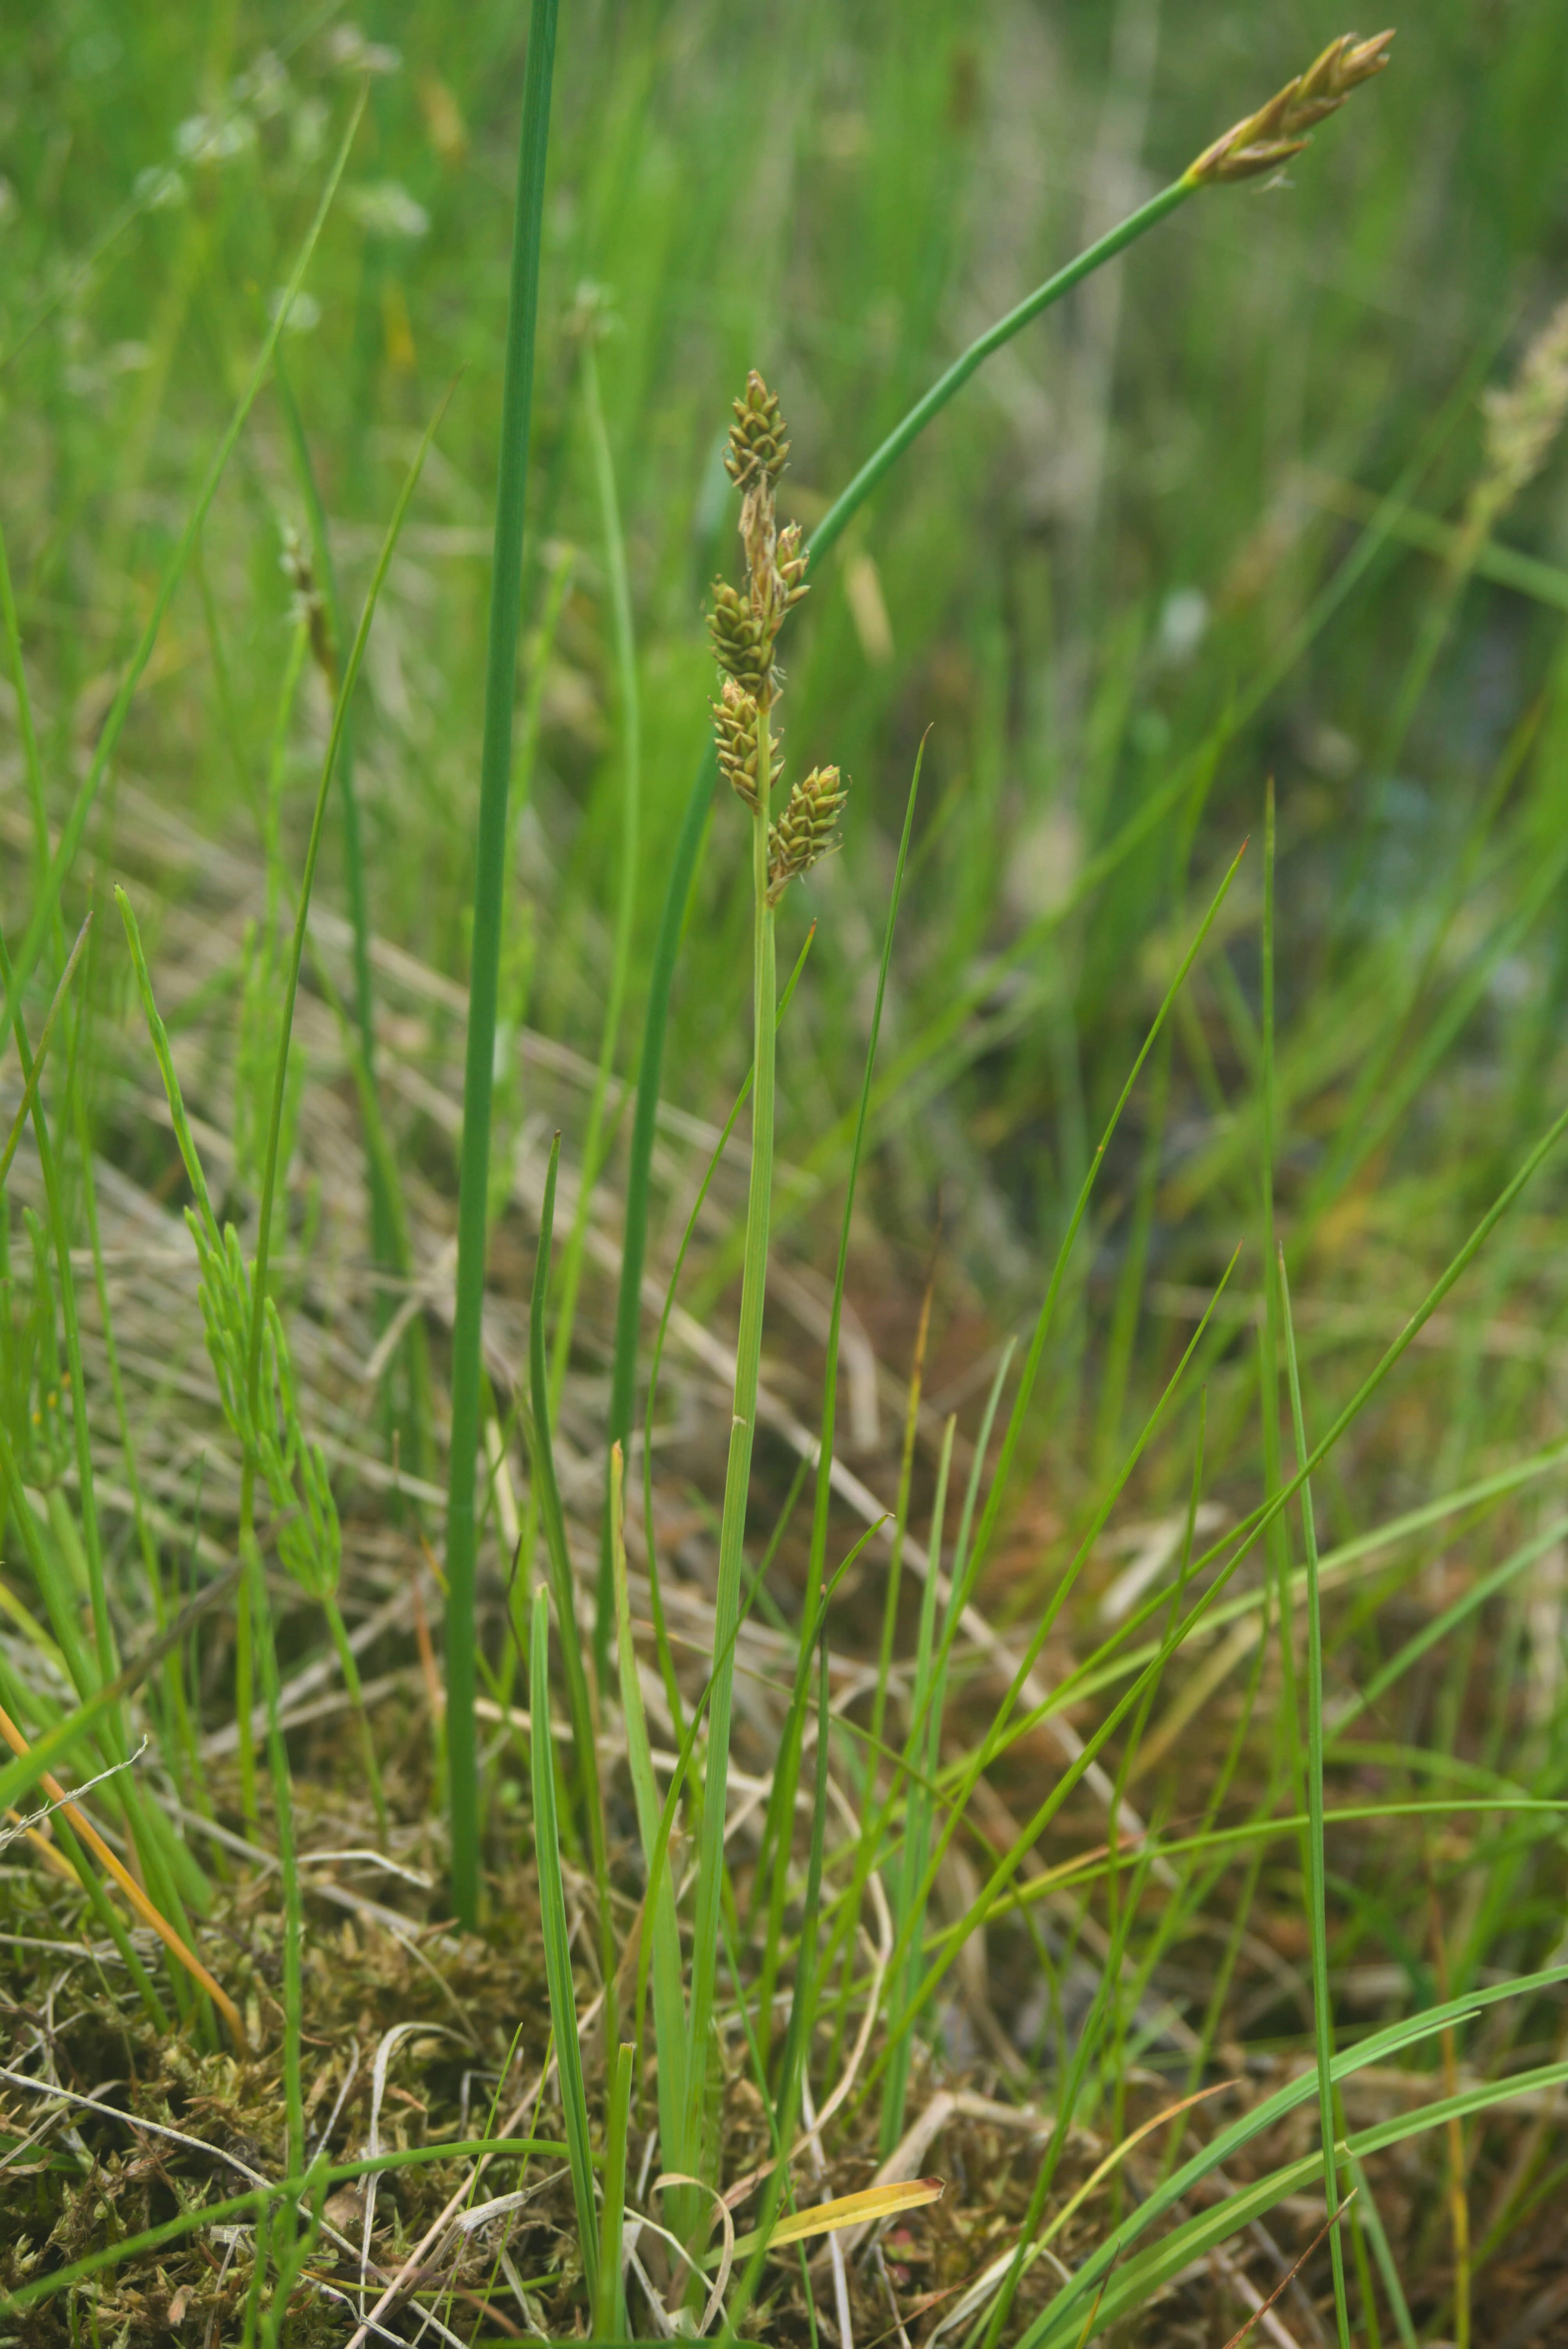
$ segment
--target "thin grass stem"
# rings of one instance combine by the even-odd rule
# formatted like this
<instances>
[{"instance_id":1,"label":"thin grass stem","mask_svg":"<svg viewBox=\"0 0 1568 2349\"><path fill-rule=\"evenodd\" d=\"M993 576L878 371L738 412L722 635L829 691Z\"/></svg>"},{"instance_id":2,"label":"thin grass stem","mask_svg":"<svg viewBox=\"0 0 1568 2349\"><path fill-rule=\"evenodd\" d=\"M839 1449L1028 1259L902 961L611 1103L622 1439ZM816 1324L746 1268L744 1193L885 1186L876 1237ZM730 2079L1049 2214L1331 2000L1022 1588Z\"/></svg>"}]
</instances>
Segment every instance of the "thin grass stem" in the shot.
<instances>
[{"instance_id":1,"label":"thin grass stem","mask_svg":"<svg viewBox=\"0 0 1568 2349\"><path fill-rule=\"evenodd\" d=\"M447 1536L447 1733L452 1899L459 1921L473 1927L479 1911L479 1778L475 1719L475 1503L482 1381L482 1318L489 1202L490 1149L508 819L542 225L558 0L531 0L515 202L490 617L459 1176L459 1243L454 1301ZM576 1640L570 1617L561 1625L563 1642Z\"/></svg>"},{"instance_id":2,"label":"thin grass stem","mask_svg":"<svg viewBox=\"0 0 1568 2349\"><path fill-rule=\"evenodd\" d=\"M1310 1935L1314 2019L1326 2203L1331 2223L1337 2215L1340 2199L1336 2147L1337 2132L1333 2084L1334 2029L1327 1940L1324 1774L1325 1738L1321 1599L1318 1578L1318 1553L1311 1484L1304 1479L1299 1496L1307 1574L1306 1776L1308 1927ZM1284 1340L1297 1467L1308 1457L1300 1375L1283 1247L1276 1254L1279 1309ZM1332 2228L1331 2249L1339 2349L1351 2349L1342 2233Z\"/></svg>"},{"instance_id":3,"label":"thin grass stem","mask_svg":"<svg viewBox=\"0 0 1568 2349\"><path fill-rule=\"evenodd\" d=\"M621 744L621 790L615 827L617 888L610 967L597 1064L583 1143L578 1196L562 1262L551 1382L552 1405L558 1411L570 1353L591 1204L601 1167L605 1108L619 1044L631 966L639 869L639 830L642 791L640 696L636 649L624 531L592 328L583 338L582 377L610 601ZM609 1640L614 1604L604 1579L604 1553L602 1546L593 1637L594 1666L601 1691L609 1683Z\"/></svg>"},{"instance_id":4,"label":"thin grass stem","mask_svg":"<svg viewBox=\"0 0 1568 2349\"><path fill-rule=\"evenodd\" d=\"M767 690L758 696L757 752L759 805L752 818L754 1089L746 1255L715 1602L715 1654L703 1797L689 1986L687 2065L688 2135L699 2135L719 1934L719 1912L724 1878L734 1639L738 1627L744 1537L755 1432L772 1175L776 1035L775 914L769 900L767 780L773 770Z\"/></svg>"},{"instance_id":5,"label":"thin grass stem","mask_svg":"<svg viewBox=\"0 0 1568 2349\"><path fill-rule=\"evenodd\" d=\"M534 1595L530 1647L533 1814L543 1946L560 2088L581 2255L591 2302L597 2309L599 2291L599 2231L593 2178L593 2161L560 1852L549 1679L550 1594L542 1587Z\"/></svg>"}]
</instances>

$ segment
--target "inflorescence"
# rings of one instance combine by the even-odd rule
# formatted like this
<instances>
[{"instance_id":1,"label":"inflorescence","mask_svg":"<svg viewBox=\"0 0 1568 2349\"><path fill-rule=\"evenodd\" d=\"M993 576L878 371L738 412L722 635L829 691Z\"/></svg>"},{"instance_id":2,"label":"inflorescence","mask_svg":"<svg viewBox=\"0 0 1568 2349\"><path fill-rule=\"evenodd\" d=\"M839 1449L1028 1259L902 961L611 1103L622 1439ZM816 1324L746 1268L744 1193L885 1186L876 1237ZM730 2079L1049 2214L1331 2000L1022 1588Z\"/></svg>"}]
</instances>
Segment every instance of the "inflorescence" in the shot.
<instances>
[{"instance_id":1,"label":"inflorescence","mask_svg":"<svg viewBox=\"0 0 1568 2349\"><path fill-rule=\"evenodd\" d=\"M767 822L771 793L782 774L782 753L770 714L783 685L774 658L778 637L787 613L805 596L807 559L798 524L777 526L776 491L790 449L777 398L756 370L750 371L744 398L735 400L725 467L742 497L740 533L747 557L747 581L739 587L717 580L709 625L714 652L725 678L719 699L713 705L718 764L727 781L756 819ZM768 903L776 904L791 880L802 875L835 845L834 826L848 792L837 767L816 769L792 787L782 814L769 828ZM767 744L767 774L759 781L759 746Z\"/></svg>"}]
</instances>

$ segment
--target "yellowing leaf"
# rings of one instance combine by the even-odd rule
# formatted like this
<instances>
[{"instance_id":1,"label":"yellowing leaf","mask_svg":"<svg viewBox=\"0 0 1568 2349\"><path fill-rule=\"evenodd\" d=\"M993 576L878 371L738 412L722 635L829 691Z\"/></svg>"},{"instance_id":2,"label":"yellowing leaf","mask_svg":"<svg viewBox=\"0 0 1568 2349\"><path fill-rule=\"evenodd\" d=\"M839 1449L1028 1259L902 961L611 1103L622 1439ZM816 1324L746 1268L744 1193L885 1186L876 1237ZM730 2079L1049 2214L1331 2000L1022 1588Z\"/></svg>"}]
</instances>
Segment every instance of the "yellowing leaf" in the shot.
<instances>
[{"instance_id":1,"label":"yellowing leaf","mask_svg":"<svg viewBox=\"0 0 1568 2349\"><path fill-rule=\"evenodd\" d=\"M934 2202L944 2191L944 2181L935 2177L878 2186L818 2204L782 2218L769 2230L768 2246L770 2251L814 2235L833 2232L852 2225L878 2221L902 2212ZM737 2259L755 2250L758 2236L754 2232L735 2241L734 2254Z\"/></svg>"}]
</instances>

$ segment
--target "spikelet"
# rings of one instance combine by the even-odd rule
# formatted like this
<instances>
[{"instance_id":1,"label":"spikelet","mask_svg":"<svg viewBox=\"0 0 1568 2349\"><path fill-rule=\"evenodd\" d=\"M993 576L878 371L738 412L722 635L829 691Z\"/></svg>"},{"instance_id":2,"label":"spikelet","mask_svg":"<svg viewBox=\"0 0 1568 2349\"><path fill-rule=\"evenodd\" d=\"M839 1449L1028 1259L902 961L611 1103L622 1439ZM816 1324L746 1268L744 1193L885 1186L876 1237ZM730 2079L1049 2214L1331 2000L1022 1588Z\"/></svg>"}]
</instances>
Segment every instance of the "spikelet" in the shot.
<instances>
[{"instance_id":1,"label":"spikelet","mask_svg":"<svg viewBox=\"0 0 1568 2349\"><path fill-rule=\"evenodd\" d=\"M775 486L787 462L789 446L777 398L756 368L748 372L745 398L733 401L734 416L724 460L727 471L738 489L746 492L760 478L771 488Z\"/></svg>"},{"instance_id":2,"label":"spikelet","mask_svg":"<svg viewBox=\"0 0 1568 2349\"><path fill-rule=\"evenodd\" d=\"M775 553L776 598L780 607L780 616L802 600L810 591L805 578L809 558L802 547L800 524L789 523L778 534Z\"/></svg>"},{"instance_id":3,"label":"spikelet","mask_svg":"<svg viewBox=\"0 0 1568 2349\"><path fill-rule=\"evenodd\" d=\"M709 617L710 636L717 662L727 676L755 696L771 682L772 647L776 629L769 628L767 616L757 614L748 596L723 580L715 580L714 608Z\"/></svg>"},{"instance_id":4,"label":"spikelet","mask_svg":"<svg viewBox=\"0 0 1568 2349\"><path fill-rule=\"evenodd\" d=\"M311 556L292 529L284 532L281 566L294 591L292 617L307 625L311 655L326 685L329 695L335 698L338 681L337 656L325 599L315 578Z\"/></svg>"},{"instance_id":5,"label":"spikelet","mask_svg":"<svg viewBox=\"0 0 1568 2349\"><path fill-rule=\"evenodd\" d=\"M743 802L755 813L761 812L757 787L758 726L758 709L754 695L727 678L720 700L712 705L719 770ZM770 789L779 779L783 763L779 735L770 734Z\"/></svg>"},{"instance_id":6,"label":"spikelet","mask_svg":"<svg viewBox=\"0 0 1568 2349\"><path fill-rule=\"evenodd\" d=\"M847 799L847 788L836 765L815 770L794 785L785 810L769 833L768 902L776 905L792 879L802 876L837 845L833 830Z\"/></svg>"},{"instance_id":7,"label":"spikelet","mask_svg":"<svg viewBox=\"0 0 1568 2349\"><path fill-rule=\"evenodd\" d=\"M1485 460L1482 474L1472 494L1472 502L1493 519L1542 470L1568 414L1568 303L1560 303L1528 346L1512 383L1490 388L1481 396L1485 420Z\"/></svg>"},{"instance_id":8,"label":"spikelet","mask_svg":"<svg viewBox=\"0 0 1568 2349\"><path fill-rule=\"evenodd\" d=\"M718 764L731 788L758 821L768 822L769 798L782 773L782 758L771 710L781 684L773 654L784 618L807 593L807 557L799 523L777 526L775 492L790 448L777 398L756 370L750 371L744 398L735 401L725 468L741 494L740 533L746 555L746 581L739 588L716 580L708 625L712 647L725 679L720 698L712 705ZM833 827L845 796L836 767L814 771L795 786L778 822L769 825L769 905L775 905L791 879L804 873L833 845ZM759 744L767 737L767 773L760 773Z\"/></svg>"},{"instance_id":9,"label":"spikelet","mask_svg":"<svg viewBox=\"0 0 1568 2349\"><path fill-rule=\"evenodd\" d=\"M1304 149L1310 130L1342 105L1353 88L1384 69L1394 34L1390 29L1364 41L1352 33L1335 40L1305 73L1295 78L1262 109L1233 127L1201 154L1181 176L1190 186L1242 181L1276 168Z\"/></svg>"}]
</instances>

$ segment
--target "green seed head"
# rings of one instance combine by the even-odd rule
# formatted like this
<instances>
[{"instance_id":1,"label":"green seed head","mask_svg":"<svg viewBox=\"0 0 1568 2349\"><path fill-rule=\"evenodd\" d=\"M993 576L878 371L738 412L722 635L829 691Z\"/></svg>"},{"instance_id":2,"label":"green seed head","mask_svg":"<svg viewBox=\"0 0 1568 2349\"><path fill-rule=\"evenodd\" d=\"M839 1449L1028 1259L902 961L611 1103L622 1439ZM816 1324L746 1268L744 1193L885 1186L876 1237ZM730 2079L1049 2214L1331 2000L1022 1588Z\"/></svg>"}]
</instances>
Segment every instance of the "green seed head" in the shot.
<instances>
[{"instance_id":1,"label":"green seed head","mask_svg":"<svg viewBox=\"0 0 1568 2349\"><path fill-rule=\"evenodd\" d=\"M720 700L712 705L718 761L721 772L740 799L754 813L761 812L758 789L758 704L754 694L727 678ZM779 781L783 763L779 734L771 732L769 789Z\"/></svg>"},{"instance_id":2,"label":"green seed head","mask_svg":"<svg viewBox=\"0 0 1568 2349\"><path fill-rule=\"evenodd\" d=\"M745 398L733 402L735 417L725 458L726 470L738 488L745 492L760 480L774 487L786 464L789 449L777 396L770 392L759 373L753 368L748 374Z\"/></svg>"},{"instance_id":3,"label":"green seed head","mask_svg":"<svg viewBox=\"0 0 1568 2349\"><path fill-rule=\"evenodd\" d=\"M1307 70L1286 85L1267 105L1233 127L1193 161L1182 177L1191 185L1201 185L1241 181L1275 169L1305 147L1309 131L1343 104L1353 88L1384 69L1394 34L1390 29L1364 41L1352 33L1334 40Z\"/></svg>"},{"instance_id":4,"label":"green seed head","mask_svg":"<svg viewBox=\"0 0 1568 2349\"><path fill-rule=\"evenodd\" d=\"M836 765L814 770L793 787L785 810L769 832L769 902L776 905L791 880L802 876L837 845L833 831L847 799L847 788Z\"/></svg>"},{"instance_id":5,"label":"green seed head","mask_svg":"<svg viewBox=\"0 0 1568 2349\"><path fill-rule=\"evenodd\" d=\"M770 625L770 616L758 614L749 596L721 579L714 585L714 607L709 618L710 636L717 661L727 677L755 695L764 689L770 678L772 644L777 624Z\"/></svg>"}]
</instances>

